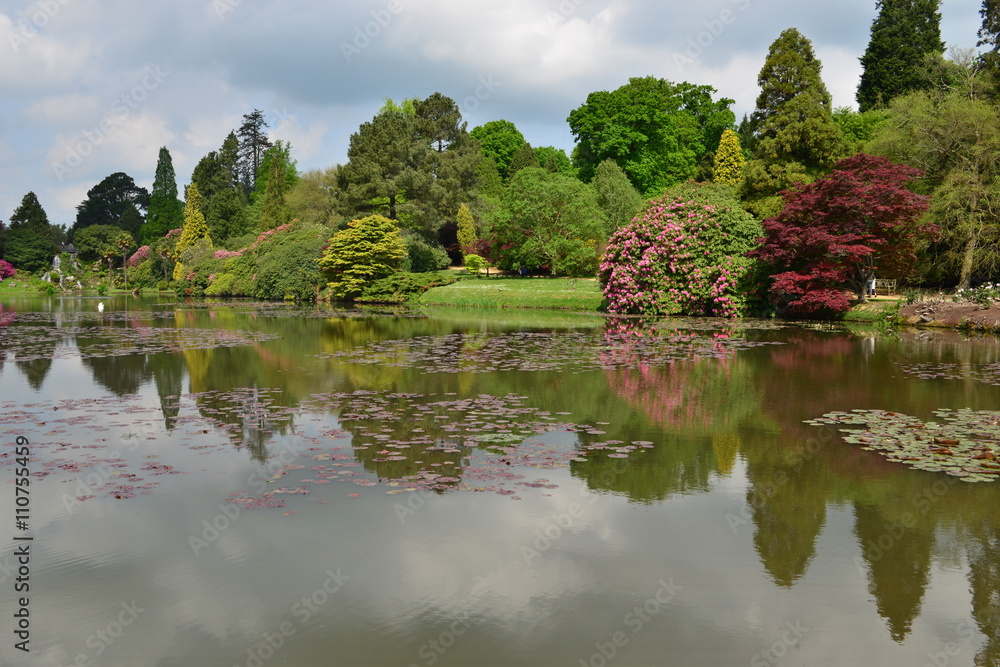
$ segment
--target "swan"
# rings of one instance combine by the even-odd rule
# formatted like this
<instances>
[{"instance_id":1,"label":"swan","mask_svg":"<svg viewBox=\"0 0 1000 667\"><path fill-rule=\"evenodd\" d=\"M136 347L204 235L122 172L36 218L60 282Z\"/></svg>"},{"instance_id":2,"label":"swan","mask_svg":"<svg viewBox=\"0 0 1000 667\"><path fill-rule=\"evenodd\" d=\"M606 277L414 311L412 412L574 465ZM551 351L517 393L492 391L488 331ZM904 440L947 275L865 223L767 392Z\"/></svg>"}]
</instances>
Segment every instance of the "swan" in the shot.
<instances>
[{"instance_id":1,"label":"swan","mask_svg":"<svg viewBox=\"0 0 1000 667\"><path fill-rule=\"evenodd\" d=\"M98 307L98 311L102 313L104 312L104 304L103 302L99 302Z\"/></svg>"}]
</instances>

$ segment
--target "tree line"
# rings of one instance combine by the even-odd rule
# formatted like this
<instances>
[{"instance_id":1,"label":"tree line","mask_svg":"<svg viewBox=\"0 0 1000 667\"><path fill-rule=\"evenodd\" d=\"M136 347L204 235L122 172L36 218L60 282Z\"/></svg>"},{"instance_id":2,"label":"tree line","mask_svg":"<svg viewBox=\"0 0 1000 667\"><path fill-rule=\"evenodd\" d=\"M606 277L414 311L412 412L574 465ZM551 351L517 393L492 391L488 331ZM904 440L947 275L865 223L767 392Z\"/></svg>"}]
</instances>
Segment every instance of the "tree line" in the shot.
<instances>
[{"instance_id":1,"label":"tree line","mask_svg":"<svg viewBox=\"0 0 1000 667\"><path fill-rule=\"evenodd\" d=\"M208 291L222 275L230 291L215 285L215 293L285 297L257 286L265 251L286 235L297 251L281 250L299 268L299 281L321 287L343 278L344 262L330 256L330 246L349 254L337 234L364 239L367 227L382 230L385 256L371 259L380 280L397 271L428 272L464 262L511 271L588 276L611 273L600 266L612 237L635 220L672 220L671 216L649 215L649 207L671 192L704 198L704 205L742 210L759 224L757 261L766 266L761 280L774 292L775 276L800 271L799 288L830 267L766 250L769 243L787 246L796 229L827 224L828 239L807 253L829 259L843 229L803 207L797 197L814 197L814 205L828 205L816 196L854 155L878 156L890 164L857 159L847 163L856 178L881 178L924 198L915 212L869 220L854 231L854 262L864 262L870 273L894 271L918 284L964 287L995 278L1000 265L996 218L1000 192L997 168L1000 149L1000 2L983 0L977 48L946 51L940 35L940 0L878 0L857 94L858 110L834 107L810 40L793 27L782 32L770 47L758 77L760 91L754 111L737 123L730 100L709 86L638 76L614 91L595 91L566 118L576 143L571 155L552 146L532 146L514 124L500 118L469 130L454 100L438 92L424 99L390 100L351 136L345 165L299 173L289 142L269 140L265 115L256 109L212 151L197 163L181 200L169 150L161 147L151 193L119 171L90 189L68 231L50 224L35 194L28 193L0 234L0 253L18 269L46 270L59 242L71 240L85 260L100 260L134 283L174 282L197 292ZM823 289L853 288L860 274L853 267ZM311 290L278 282L273 288L305 296ZM891 165L915 168L902 181ZM736 234L739 248L747 244L745 225ZM891 246L916 260L900 263ZM683 189L692 180L712 187ZM699 240L717 238L699 227ZM840 197L865 190L857 183ZM792 209L801 222L788 227ZM771 296L789 301L790 291ZM719 257L736 257L723 248Z\"/></svg>"}]
</instances>

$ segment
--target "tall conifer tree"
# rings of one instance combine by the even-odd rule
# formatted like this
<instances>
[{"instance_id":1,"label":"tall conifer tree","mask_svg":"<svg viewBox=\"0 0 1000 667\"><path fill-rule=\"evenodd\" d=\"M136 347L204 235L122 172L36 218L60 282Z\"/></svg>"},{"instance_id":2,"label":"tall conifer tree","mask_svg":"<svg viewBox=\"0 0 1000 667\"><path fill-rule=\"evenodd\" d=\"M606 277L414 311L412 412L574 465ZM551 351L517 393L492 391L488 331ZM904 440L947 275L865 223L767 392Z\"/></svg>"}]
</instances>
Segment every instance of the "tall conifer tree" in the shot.
<instances>
[{"instance_id":1,"label":"tall conifer tree","mask_svg":"<svg viewBox=\"0 0 1000 667\"><path fill-rule=\"evenodd\" d=\"M146 221L141 227L140 234L142 244L148 244L164 236L171 230L180 227L183 223L183 204L177 197L177 189L175 173L172 163L171 155L166 147L161 147L159 153Z\"/></svg>"},{"instance_id":2,"label":"tall conifer tree","mask_svg":"<svg viewBox=\"0 0 1000 667\"><path fill-rule=\"evenodd\" d=\"M860 112L886 105L897 96L929 86L923 73L925 57L931 54L943 54L945 45L941 38L940 25L940 0L877 0L878 14L871 27L871 39L861 61L863 71L857 94Z\"/></svg>"}]
</instances>

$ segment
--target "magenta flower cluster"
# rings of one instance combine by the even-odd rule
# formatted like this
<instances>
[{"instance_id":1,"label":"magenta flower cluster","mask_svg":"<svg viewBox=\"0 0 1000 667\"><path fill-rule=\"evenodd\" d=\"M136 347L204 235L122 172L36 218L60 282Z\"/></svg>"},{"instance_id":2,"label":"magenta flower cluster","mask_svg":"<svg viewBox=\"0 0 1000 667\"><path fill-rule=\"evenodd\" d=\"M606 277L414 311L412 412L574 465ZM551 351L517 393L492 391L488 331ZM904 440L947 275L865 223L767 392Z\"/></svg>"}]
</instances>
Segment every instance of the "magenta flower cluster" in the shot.
<instances>
[{"instance_id":1,"label":"magenta flower cluster","mask_svg":"<svg viewBox=\"0 0 1000 667\"><path fill-rule=\"evenodd\" d=\"M150 257L150 245L143 245L136 250L128 259L125 264L129 268L135 268Z\"/></svg>"},{"instance_id":2,"label":"magenta flower cluster","mask_svg":"<svg viewBox=\"0 0 1000 667\"><path fill-rule=\"evenodd\" d=\"M215 259L229 259L234 257L238 257L242 256L246 248L236 251L232 251L223 249L215 250L214 255Z\"/></svg>"},{"instance_id":3,"label":"magenta flower cluster","mask_svg":"<svg viewBox=\"0 0 1000 667\"><path fill-rule=\"evenodd\" d=\"M599 277L610 311L618 314L671 315L699 315L723 317L736 317L742 314L745 299L738 288L748 269L748 261L740 255L726 254L726 233L719 224L714 206L666 195L649 202L646 209L629 223L618 230L609 239L599 271Z\"/></svg>"}]
</instances>

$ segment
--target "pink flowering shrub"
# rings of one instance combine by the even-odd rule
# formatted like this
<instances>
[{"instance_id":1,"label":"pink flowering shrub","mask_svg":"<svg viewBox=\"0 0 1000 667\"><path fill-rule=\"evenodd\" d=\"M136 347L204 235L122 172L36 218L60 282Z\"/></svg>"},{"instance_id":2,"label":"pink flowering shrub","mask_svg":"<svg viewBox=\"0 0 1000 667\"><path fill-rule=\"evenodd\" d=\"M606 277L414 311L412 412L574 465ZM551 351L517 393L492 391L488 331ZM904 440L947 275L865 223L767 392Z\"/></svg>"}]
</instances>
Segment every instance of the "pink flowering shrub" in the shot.
<instances>
[{"instance_id":1,"label":"pink flowering shrub","mask_svg":"<svg viewBox=\"0 0 1000 667\"><path fill-rule=\"evenodd\" d=\"M143 245L136 250L128 259L125 264L129 268L136 268L144 261L150 258L150 245Z\"/></svg>"},{"instance_id":2,"label":"pink flowering shrub","mask_svg":"<svg viewBox=\"0 0 1000 667\"><path fill-rule=\"evenodd\" d=\"M761 223L740 208L737 201L726 191L714 185L689 183L673 188L661 197L650 201L645 209L628 224L618 229L609 240L599 270L599 279L611 312L620 314L671 315L700 315L732 318L746 314L748 303L754 296L752 272L755 263L745 256L763 235Z\"/></svg>"},{"instance_id":3,"label":"pink flowering shrub","mask_svg":"<svg viewBox=\"0 0 1000 667\"><path fill-rule=\"evenodd\" d=\"M231 251L223 249L215 250L214 255L215 259L228 259L236 257L241 257L246 249L247 248L242 249L237 251Z\"/></svg>"},{"instance_id":4,"label":"pink flowering shrub","mask_svg":"<svg viewBox=\"0 0 1000 667\"><path fill-rule=\"evenodd\" d=\"M5 260L0 260L0 280L6 279L6 278L14 276L16 273L15 267Z\"/></svg>"}]
</instances>

